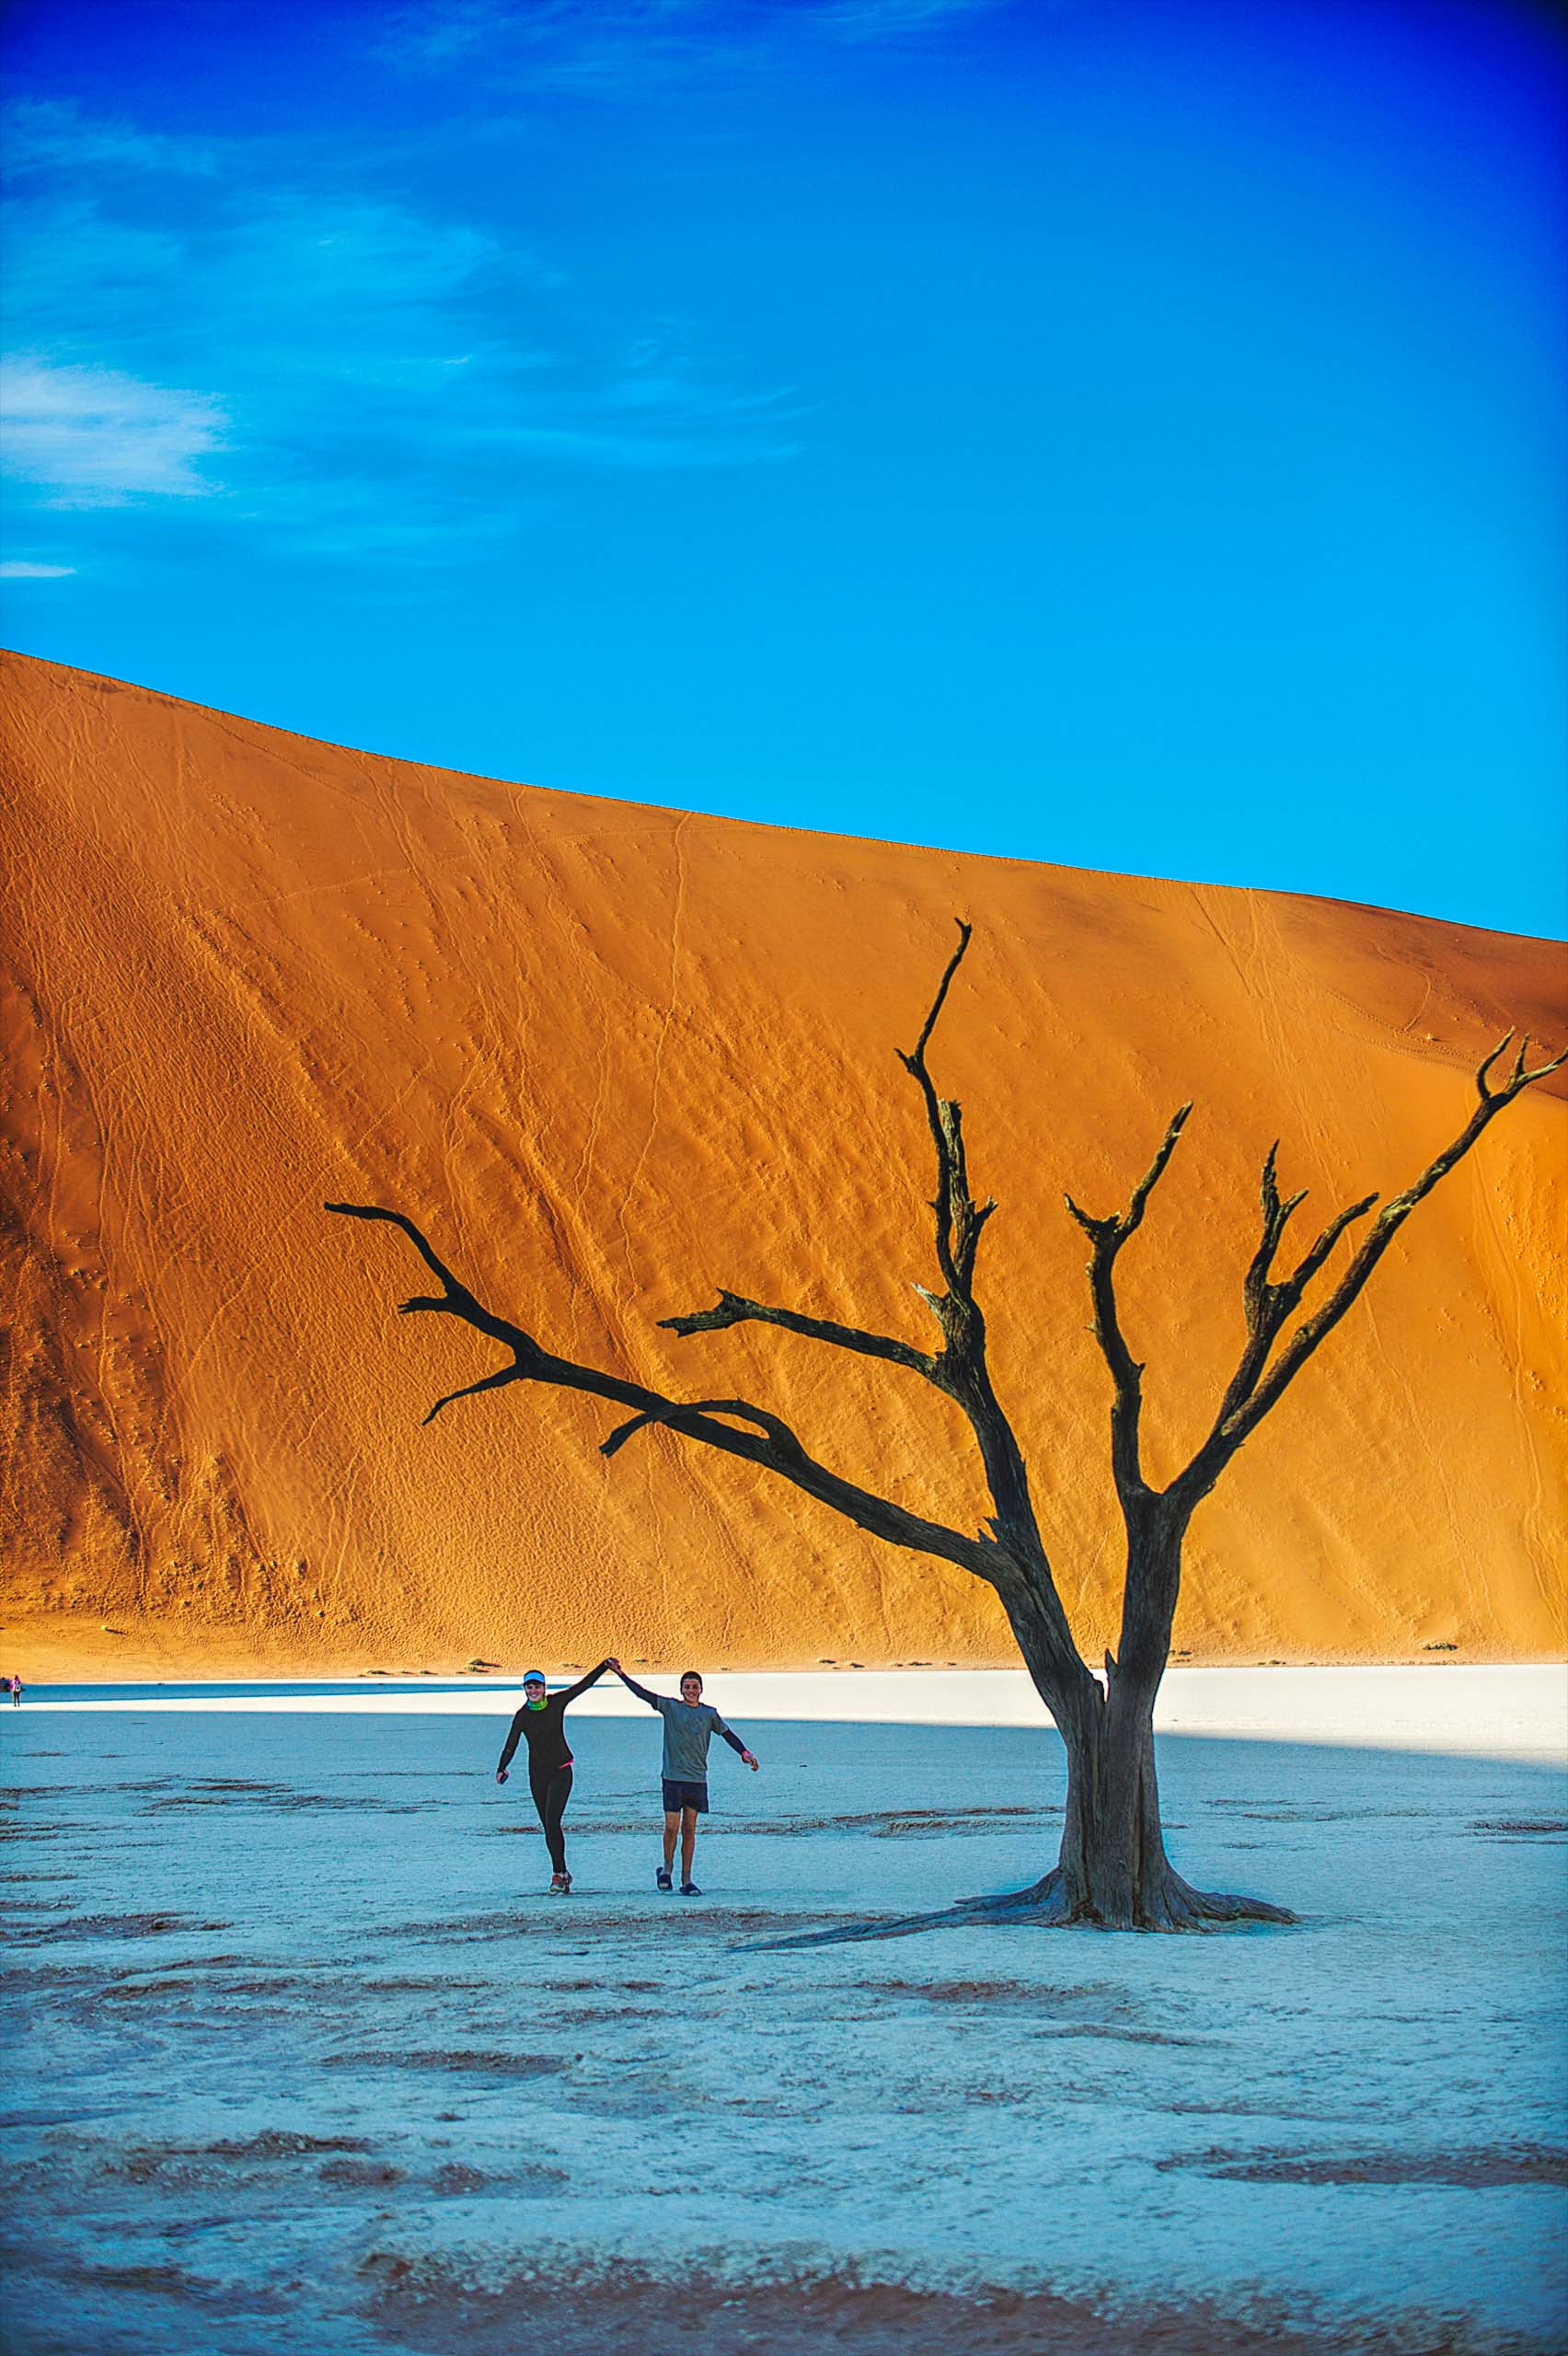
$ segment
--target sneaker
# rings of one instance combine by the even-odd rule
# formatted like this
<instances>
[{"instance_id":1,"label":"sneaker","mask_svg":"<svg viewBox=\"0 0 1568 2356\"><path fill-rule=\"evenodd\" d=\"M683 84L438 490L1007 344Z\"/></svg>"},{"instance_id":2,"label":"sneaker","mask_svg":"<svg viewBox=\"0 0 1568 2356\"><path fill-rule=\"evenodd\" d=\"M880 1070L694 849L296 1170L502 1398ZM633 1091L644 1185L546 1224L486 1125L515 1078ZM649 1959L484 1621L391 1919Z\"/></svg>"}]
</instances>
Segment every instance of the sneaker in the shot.
<instances>
[{"instance_id":1,"label":"sneaker","mask_svg":"<svg viewBox=\"0 0 1568 2356\"><path fill-rule=\"evenodd\" d=\"M692 1880L684 1880L680 1887L680 1894L686 1897L697 1897L702 1894L700 1888Z\"/></svg>"},{"instance_id":2,"label":"sneaker","mask_svg":"<svg viewBox=\"0 0 1568 2356\"><path fill-rule=\"evenodd\" d=\"M571 1887L571 1875L568 1872L553 1875L550 1887L552 1894L570 1894Z\"/></svg>"},{"instance_id":3,"label":"sneaker","mask_svg":"<svg viewBox=\"0 0 1568 2356\"><path fill-rule=\"evenodd\" d=\"M656 1874L656 1889L664 1892L670 1892L673 1888L673 1877L671 1870L667 1868L660 1868Z\"/></svg>"}]
</instances>

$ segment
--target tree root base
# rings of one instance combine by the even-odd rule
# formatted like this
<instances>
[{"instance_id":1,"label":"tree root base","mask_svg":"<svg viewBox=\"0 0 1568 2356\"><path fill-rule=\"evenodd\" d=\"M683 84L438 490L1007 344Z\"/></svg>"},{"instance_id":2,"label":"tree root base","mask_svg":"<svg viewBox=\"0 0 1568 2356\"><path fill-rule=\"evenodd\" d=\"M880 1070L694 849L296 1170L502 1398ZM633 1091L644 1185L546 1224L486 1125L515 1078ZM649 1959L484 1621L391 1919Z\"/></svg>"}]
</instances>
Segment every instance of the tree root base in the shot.
<instances>
[{"instance_id":1,"label":"tree root base","mask_svg":"<svg viewBox=\"0 0 1568 2356\"><path fill-rule=\"evenodd\" d=\"M1153 1897L1122 1919L1093 1906L1057 1867L1037 1883L1018 1891L958 1900L952 1907L917 1915L882 1918L751 1944L747 1951L777 1951L897 1938L932 1930L972 1927L977 1923L1004 1923L1034 1928L1078 1927L1136 1932L1203 1932L1246 1923L1294 1924L1301 1918L1286 1909L1244 1896L1200 1891L1169 1870Z\"/></svg>"},{"instance_id":2,"label":"tree root base","mask_svg":"<svg viewBox=\"0 0 1568 2356\"><path fill-rule=\"evenodd\" d=\"M1078 1924L1103 1929L1159 1932L1201 1931L1245 1923L1295 1923L1299 1918L1289 1910L1245 1896L1198 1890L1169 1868L1154 1891L1134 1901L1124 1911L1100 1907L1058 1867L1030 1888L1003 1895L959 1901L960 1919L1022 1919L1039 1927L1066 1927Z\"/></svg>"}]
</instances>

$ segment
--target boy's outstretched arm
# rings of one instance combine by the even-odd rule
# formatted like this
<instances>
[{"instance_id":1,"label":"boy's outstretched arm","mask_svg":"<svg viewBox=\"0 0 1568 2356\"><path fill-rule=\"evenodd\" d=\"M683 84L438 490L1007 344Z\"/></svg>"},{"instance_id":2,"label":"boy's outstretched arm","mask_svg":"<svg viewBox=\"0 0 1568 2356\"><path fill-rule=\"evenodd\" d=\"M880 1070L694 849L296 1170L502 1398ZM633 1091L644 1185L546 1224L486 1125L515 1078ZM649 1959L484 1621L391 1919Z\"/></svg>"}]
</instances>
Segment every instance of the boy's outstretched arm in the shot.
<instances>
[{"instance_id":1,"label":"boy's outstretched arm","mask_svg":"<svg viewBox=\"0 0 1568 2356\"><path fill-rule=\"evenodd\" d=\"M647 1705L656 1710L660 1709L662 1697L640 1684L617 1661L612 1660L611 1665L628 1690Z\"/></svg>"},{"instance_id":2,"label":"boy's outstretched arm","mask_svg":"<svg viewBox=\"0 0 1568 2356\"><path fill-rule=\"evenodd\" d=\"M759 1769L759 1761L731 1727L721 1719L717 1719L715 1728L730 1746L755 1773Z\"/></svg>"}]
</instances>

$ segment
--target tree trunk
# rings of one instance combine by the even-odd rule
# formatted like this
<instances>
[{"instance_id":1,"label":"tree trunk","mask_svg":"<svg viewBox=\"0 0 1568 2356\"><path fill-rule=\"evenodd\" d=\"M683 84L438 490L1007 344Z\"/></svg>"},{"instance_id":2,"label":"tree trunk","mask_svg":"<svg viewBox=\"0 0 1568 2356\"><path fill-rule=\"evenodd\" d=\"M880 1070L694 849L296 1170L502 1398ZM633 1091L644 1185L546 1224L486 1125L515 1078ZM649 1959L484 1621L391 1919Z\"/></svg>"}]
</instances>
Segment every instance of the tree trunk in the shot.
<instances>
[{"instance_id":1,"label":"tree trunk","mask_svg":"<svg viewBox=\"0 0 1568 2356\"><path fill-rule=\"evenodd\" d=\"M1057 1864L1038 1884L997 1900L976 1901L985 1911L1023 1909L1046 1923L1089 1923L1110 1929L1179 1930L1244 1920L1294 1921L1291 1912L1261 1900L1195 1889L1175 1871L1166 1854L1161 1828L1153 1725L1154 1705L1168 1654L1185 1523L1153 1512L1131 1527L1121 1662L1107 1655L1105 1685L1088 1673L1064 1686L1053 1662L1043 1654L1032 1611L1009 1606L1009 1619L1035 1685L1055 1718L1066 1747L1067 1775L1063 1833Z\"/></svg>"}]
</instances>

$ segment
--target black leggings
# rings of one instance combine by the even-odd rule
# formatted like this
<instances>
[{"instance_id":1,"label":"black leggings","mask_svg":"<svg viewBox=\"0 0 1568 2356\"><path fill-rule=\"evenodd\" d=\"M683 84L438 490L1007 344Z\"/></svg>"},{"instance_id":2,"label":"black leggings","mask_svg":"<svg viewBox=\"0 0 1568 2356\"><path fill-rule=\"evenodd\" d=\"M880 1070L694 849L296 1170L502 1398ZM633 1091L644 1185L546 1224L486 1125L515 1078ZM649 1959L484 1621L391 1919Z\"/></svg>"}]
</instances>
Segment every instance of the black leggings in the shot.
<instances>
[{"instance_id":1,"label":"black leggings","mask_svg":"<svg viewBox=\"0 0 1568 2356\"><path fill-rule=\"evenodd\" d=\"M542 1774L530 1773L530 1788L548 1844L553 1870L559 1875L567 1871L562 1817L572 1787L573 1771L569 1763Z\"/></svg>"}]
</instances>

